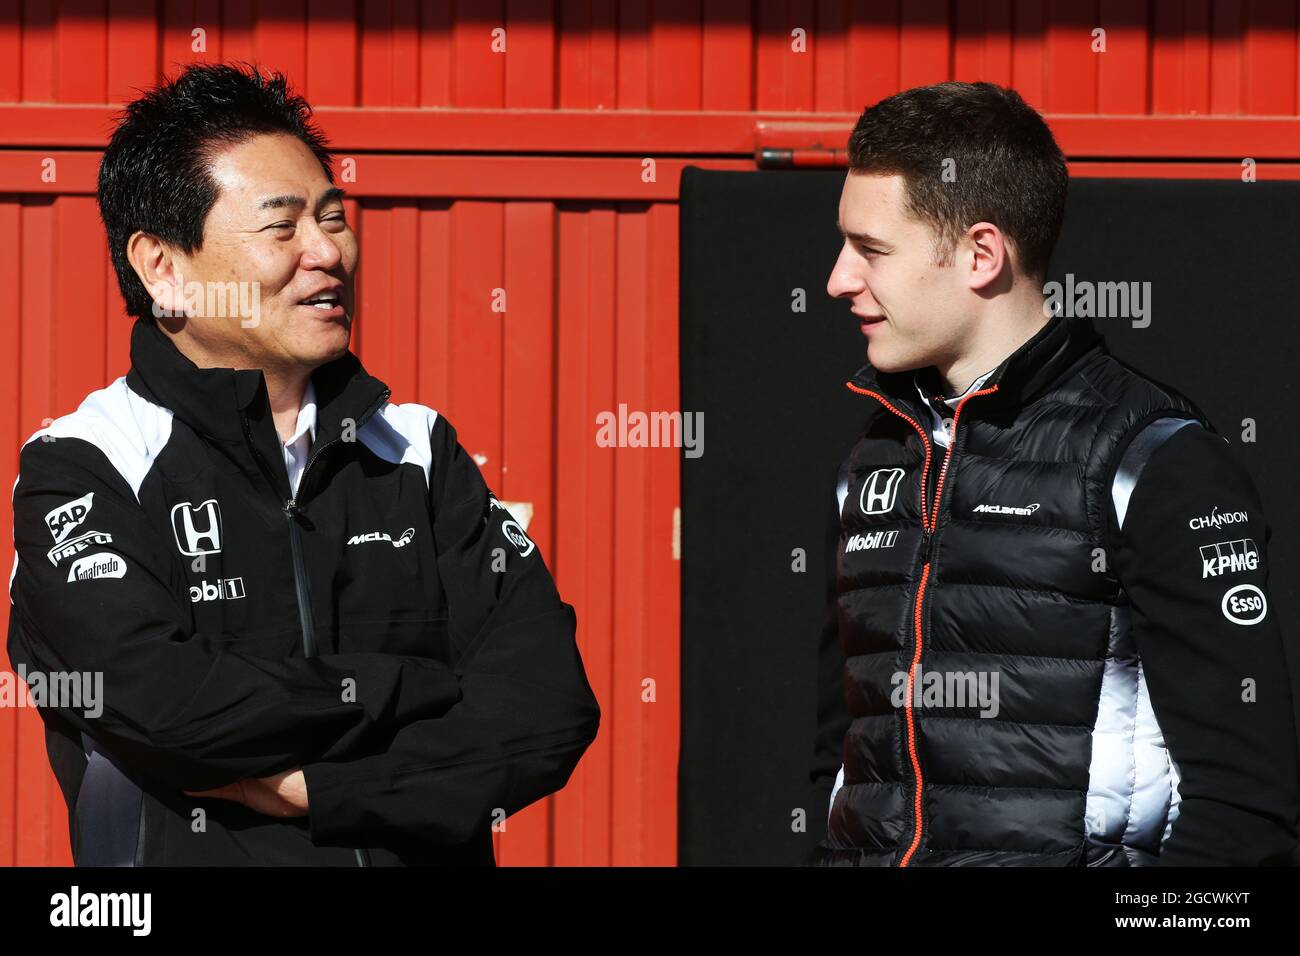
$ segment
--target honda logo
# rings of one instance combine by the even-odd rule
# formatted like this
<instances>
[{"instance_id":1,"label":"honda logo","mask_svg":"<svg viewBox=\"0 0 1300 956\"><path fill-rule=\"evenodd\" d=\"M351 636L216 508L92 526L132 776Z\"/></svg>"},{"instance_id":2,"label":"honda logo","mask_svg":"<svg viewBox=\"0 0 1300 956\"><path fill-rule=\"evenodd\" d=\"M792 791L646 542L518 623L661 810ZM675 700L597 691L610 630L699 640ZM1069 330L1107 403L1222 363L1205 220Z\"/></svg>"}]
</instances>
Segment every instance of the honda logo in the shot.
<instances>
[{"instance_id":1,"label":"honda logo","mask_svg":"<svg viewBox=\"0 0 1300 956\"><path fill-rule=\"evenodd\" d=\"M889 512L894 505L898 488L904 473L903 468L877 469L867 477L860 495L860 506L863 514L879 514Z\"/></svg>"},{"instance_id":2,"label":"honda logo","mask_svg":"<svg viewBox=\"0 0 1300 956\"><path fill-rule=\"evenodd\" d=\"M181 554L194 557L220 553L222 549L220 511L216 499L209 499L196 508L189 501L173 506L171 517L175 539Z\"/></svg>"}]
</instances>

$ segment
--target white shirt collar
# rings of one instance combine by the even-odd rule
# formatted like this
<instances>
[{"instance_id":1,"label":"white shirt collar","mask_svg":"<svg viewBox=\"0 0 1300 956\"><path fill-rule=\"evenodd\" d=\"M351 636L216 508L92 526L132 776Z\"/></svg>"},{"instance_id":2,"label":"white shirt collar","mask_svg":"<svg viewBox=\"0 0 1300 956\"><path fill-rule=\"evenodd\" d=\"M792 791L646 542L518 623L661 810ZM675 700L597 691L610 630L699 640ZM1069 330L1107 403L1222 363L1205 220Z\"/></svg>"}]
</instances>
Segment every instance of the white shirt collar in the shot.
<instances>
[{"instance_id":1,"label":"white shirt collar","mask_svg":"<svg viewBox=\"0 0 1300 956\"><path fill-rule=\"evenodd\" d=\"M986 380L997 370L997 366L974 380L966 390L959 395L942 399L948 406L954 408L964 398L981 387ZM930 397L918 380L918 376L914 374L913 380L925 406L930 407Z\"/></svg>"},{"instance_id":2,"label":"white shirt collar","mask_svg":"<svg viewBox=\"0 0 1300 956\"><path fill-rule=\"evenodd\" d=\"M296 444L305 434L309 434L313 443L316 435L316 423L317 417L316 396L313 384L309 378L305 387L296 422L294 434L286 441L282 441L283 445L288 446Z\"/></svg>"}]
</instances>

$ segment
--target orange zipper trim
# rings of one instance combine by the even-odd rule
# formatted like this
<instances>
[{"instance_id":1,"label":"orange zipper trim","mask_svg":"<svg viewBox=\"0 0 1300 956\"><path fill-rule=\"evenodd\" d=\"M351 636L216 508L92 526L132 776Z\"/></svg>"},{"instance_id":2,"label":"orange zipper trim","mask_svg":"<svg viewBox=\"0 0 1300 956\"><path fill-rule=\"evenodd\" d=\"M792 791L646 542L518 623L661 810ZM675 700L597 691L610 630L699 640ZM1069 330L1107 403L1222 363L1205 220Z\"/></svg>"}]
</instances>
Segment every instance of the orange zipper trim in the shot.
<instances>
[{"instance_id":1,"label":"orange zipper trim","mask_svg":"<svg viewBox=\"0 0 1300 956\"><path fill-rule=\"evenodd\" d=\"M908 866L919 845L923 831L923 818L922 807L924 780L916 748L916 731L912 706L916 671L919 666L924 645L922 608L931 565L928 559L923 566L914 606L914 653L908 673L907 690L904 707L908 741L908 752L915 779L914 816L914 833L912 841L898 864L900 868ZM961 400L955 410L952 429L941 467L935 495L933 515L929 515L926 491L926 480L932 457L929 436L918 423L877 392L864 389L848 381L847 386L852 391L875 398L889 410L910 424L922 438L925 454L921 483L921 505L923 533L932 535L937 527L942 490L956 441L957 430L961 412L966 402L977 395L988 394L997 391L998 385L972 393Z\"/></svg>"},{"instance_id":2,"label":"orange zipper trim","mask_svg":"<svg viewBox=\"0 0 1300 956\"><path fill-rule=\"evenodd\" d=\"M857 393L875 398L889 410L910 424L918 433L922 440L925 451L925 457L921 482L921 501L923 528L930 530L927 518L927 497L925 484L931 461L931 447L929 437L923 428L909 416L900 410L882 395L876 392L864 389L848 381L847 387Z\"/></svg>"}]
</instances>

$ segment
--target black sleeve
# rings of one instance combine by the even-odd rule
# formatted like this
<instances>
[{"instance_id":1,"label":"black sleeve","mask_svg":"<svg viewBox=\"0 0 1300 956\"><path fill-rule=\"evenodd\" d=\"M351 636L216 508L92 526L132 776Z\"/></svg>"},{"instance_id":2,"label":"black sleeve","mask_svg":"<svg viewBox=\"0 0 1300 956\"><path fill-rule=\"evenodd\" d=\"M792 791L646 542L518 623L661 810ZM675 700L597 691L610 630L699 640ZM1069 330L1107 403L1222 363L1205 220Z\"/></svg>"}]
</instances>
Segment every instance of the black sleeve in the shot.
<instances>
[{"instance_id":1,"label":"black sleeve","mask_svg":"<svg viewBox=\"0 0 1300 956\"><path fill-rule=\"evenodd\" d=\"M1297 779L1297 743L1292 698L1278 613L1268 596L1267 545L1270 533L1255 484L1223 438L1194 423L1176 430L1152 455L1136 480L1121 527L1109 505L1107 554L1131 603L1135 638L1157 719L1179 778L1177 815L1160 854L1159 865L1258 865L1283 861L1296 842L1300 795Z\"/></svg>"},{"instance_id":2,"label":"black sleeve","mask_svg":"<svg viewBox=\"0 0 1300 956\"><path fill-rule=\"evenodd\" d=\"M493 823L563 787L598 730L600 709L588 682L575 640L576 620L572 606L562 602L537 547L487 487L476 464L456 439L455 431L439 415L432 429L433 463L429 490L439 570L447 592L454 660L463 696L445 715L413 722L398 730L384 752L343 761L305 765L312 842L327 846L443 845L464 843Z\"/></svg>"},{"instance_id":3,"label":"black sleeve","mask_svg":"<svg viewBox=\"0 0 1300 956\"><path fill-rule=\"evenodd\" d=\"M821 841L826 834L831 793L842 764L844 738L851 721L844 695L843 677L845 658L838 631L837 599L838 593L836 576L840 535L840 510L838 493L828 500L821 552L826 564L823 593L824 607L818 642L816 731L809 777L812 785L809 818L809 836L814 841Z\"/></svg>"},{"instance_id":4,"label":"black sleeve","mask_svg":"<svg viewBox=\"0 0 1300 956\"><path fill-rule=\"evenodd\" d=\"M32 697L143 774L173 788L200 790L288 769L309 760L339 758L362 751L404 722L446 711L460 696L455 674L434 659L368 654L327 655L315 658L264 659L240 653L238 635L194 632L184 583L176 572L172 548L152 527L130 486L95 444L79 438L38 434L21 449L13 502L15 559L10 586L11 607L7 645L10 660L31 685ZM79 684L92 690L84 699L45 692ZM97 562L105 574L78 574L86 562ZM354 680L355 700L344 689ZM76 558L69 551L88 545Z\"/></svg>"}]
</instances>

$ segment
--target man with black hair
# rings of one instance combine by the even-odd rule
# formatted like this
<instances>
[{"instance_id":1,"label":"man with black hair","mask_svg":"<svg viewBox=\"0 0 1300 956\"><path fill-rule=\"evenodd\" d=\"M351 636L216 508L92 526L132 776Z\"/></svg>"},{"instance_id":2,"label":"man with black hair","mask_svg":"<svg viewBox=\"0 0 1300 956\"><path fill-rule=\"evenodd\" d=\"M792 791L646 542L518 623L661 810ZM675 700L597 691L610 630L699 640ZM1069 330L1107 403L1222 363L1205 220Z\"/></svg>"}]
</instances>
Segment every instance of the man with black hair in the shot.
<instances>
[{"instance_id":1,"label":"man with black hair","mask_svg":"<svg viewBox=\"0 0 1300 956\"><path fill-rule=\"evenodd\" d=\"M1044 275L1063 220L1068 182L1065 160L1044 121L1013 91L985 83L945 83L892 95L863 112L849 140L850 165L837 213L843 244L828 283L829 295L847 300L866 340L868 362L847 385L864 399L865 425L840 472L834 507L834 612L822 635L818 737L812 779L830 791L826 835L805 862L818 865L929 866L1012 865L1255 865L1284 862L1297 839L1297 750L1292 700L1277 613L1268 598L1266 547L1270 536L1257 489L1222 437L1189 399L1116 360L1087 320L1052 315L1044 305Z\"/></svg>"},{"instance_id":2,"label":"man with black hair","mask_svg":"<svg viewBox=\"0 0 1300 956\"><path fill-rule=\"evenodd\" d=\"M575 612L561 598L534 542L492 493L446 419L423 404L389 402L390 390L349 352L359 249L310 108L279 75L219 64L192 67L128 105L101 160L98 199L131 328L129 371L26 440L14 493L15 547L8 652L29 681L69 673L102 675L102 706L91 712L57 696L41 706L50 760L67 802L77 865L493 865L492 831L506 816L563 787L598 729L599 711L575 643Z\"/></svg>"}]
</instances>

